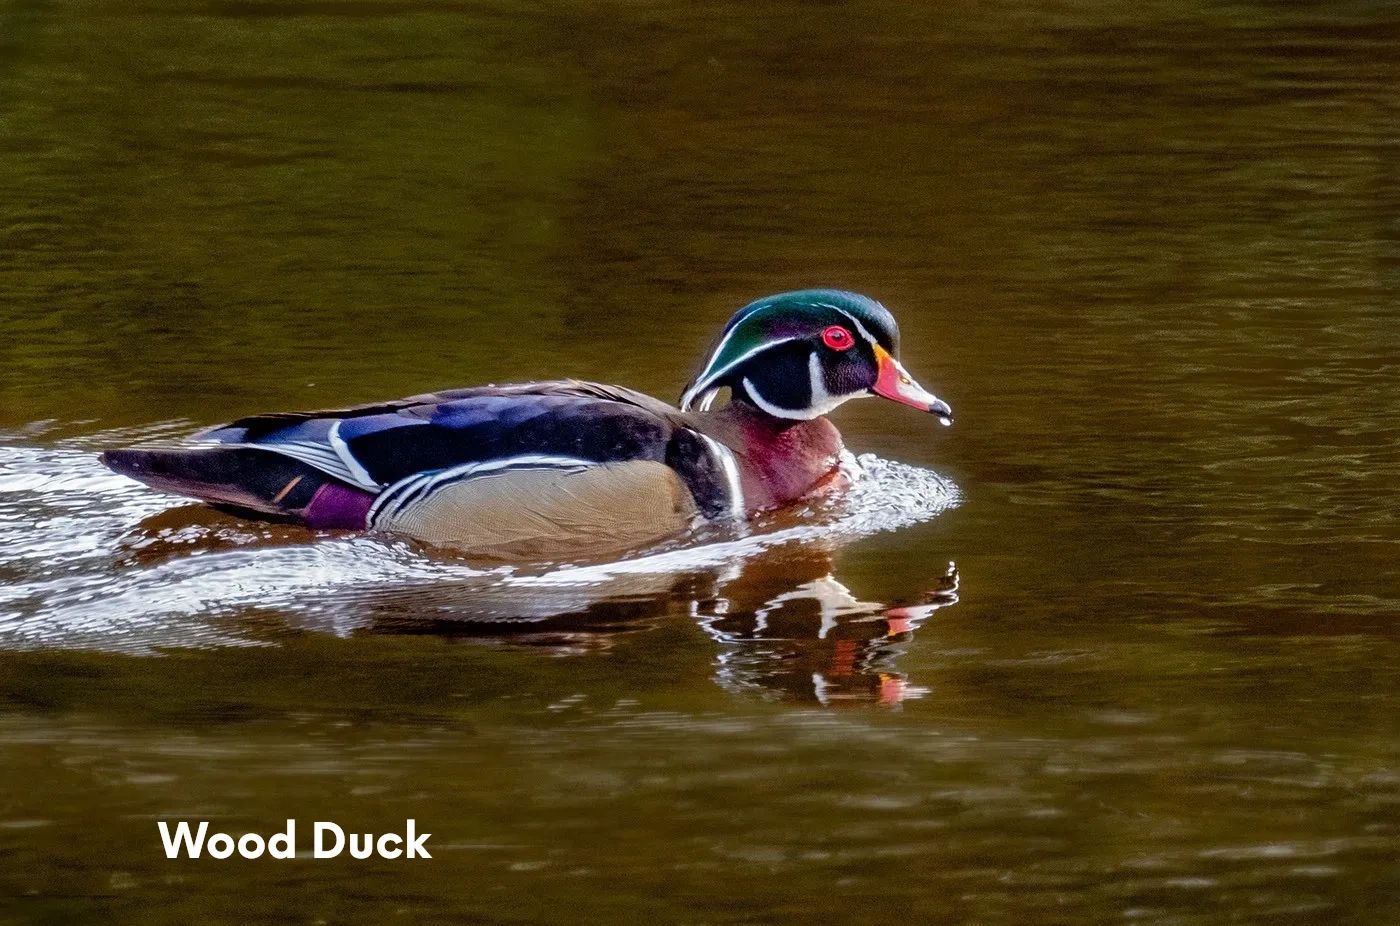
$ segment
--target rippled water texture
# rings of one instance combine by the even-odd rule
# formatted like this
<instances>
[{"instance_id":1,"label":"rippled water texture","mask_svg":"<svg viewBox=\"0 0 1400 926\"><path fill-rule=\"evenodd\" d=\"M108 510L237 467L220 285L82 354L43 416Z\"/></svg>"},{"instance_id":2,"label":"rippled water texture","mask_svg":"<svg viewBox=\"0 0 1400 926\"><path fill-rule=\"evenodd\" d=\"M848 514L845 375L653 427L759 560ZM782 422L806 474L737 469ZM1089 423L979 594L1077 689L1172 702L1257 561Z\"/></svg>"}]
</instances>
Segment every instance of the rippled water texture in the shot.
<instances>
[{"instance_id":1,"label":"rippled water texture","mask_svg":"<svg viewBox=\"0 0 1400 926\"><path fill-rule=\"evenodd\" d=\"M26 922L909 922L1386 923L1400 920L1400 114L1400 15L1386 3L677 3L476 4L398 0L0 3L0 920ZM272 409L326 407L476 383L577 375L674 397L731 310L761 294L808 285L842 285L882 298L902 321L904 364L957 411L952 429L885 402L851 403L835 419L871 473L851 498L612 562L488 568L402 542L253 524L150 492L100 469L96 450ZM290 816L379 832L411 816L432 833L432 862L168 862L153 821L206 818L233 832L270 832Z\"/></svg>"}]
</instances>

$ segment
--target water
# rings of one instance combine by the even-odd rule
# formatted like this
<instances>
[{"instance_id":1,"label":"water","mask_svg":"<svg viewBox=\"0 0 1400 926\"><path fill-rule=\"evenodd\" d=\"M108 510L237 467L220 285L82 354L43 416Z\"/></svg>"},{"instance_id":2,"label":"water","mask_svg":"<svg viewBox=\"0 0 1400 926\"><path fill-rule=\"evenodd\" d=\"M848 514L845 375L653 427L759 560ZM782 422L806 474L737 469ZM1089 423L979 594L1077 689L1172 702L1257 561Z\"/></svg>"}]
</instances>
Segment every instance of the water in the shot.
<instances>
[{"instance_id":1,"label":"water","mask_svg":"<svg viewBox=\"0 0 1400 926\"><path fill-rule=\"evenodd\" d=\"M0 4L0 872L2 918L26 922L538 921L685 922L873 921L1382 923L1400 919L1400 519L1400 306L1399 16L1381 3L732 4L155 3ZM96 466L95 449L271 409L321 407L490 381L579 375L674 397L730 311L762 293L828 283L870 292L900 317L906 366L957 411L952 429L883 402L853 403L836 420L873 472L847 503L771 518L746 537L712 535L615 563L490 570L407 544L251 524L157 496ZM161 855L156 819L209 819L230 830L270 832L290 816L379 832L413 816L432 836L433 862L169 862Z\"/></svg>"}]
</instances>

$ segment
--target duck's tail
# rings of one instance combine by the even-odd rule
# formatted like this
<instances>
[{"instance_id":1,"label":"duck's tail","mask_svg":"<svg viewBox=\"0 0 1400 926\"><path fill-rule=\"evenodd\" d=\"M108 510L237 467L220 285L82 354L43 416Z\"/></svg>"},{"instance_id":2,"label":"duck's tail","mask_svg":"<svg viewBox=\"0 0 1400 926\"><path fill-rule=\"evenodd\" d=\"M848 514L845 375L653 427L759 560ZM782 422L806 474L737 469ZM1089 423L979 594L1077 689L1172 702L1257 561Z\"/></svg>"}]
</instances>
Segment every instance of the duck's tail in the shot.
<instances>
[{"instance_id":1,"label":"duck's tail","mask_svg":"<svg viewBox=\"0 0 1400 926\"><path fill-rule=\"evenodd\" d=\"M300 521L316 527L364 528L364 516L374 496L346 484L300 461L254 447L209 447L109 450L98 457L106 467L151 487L264 518Z\"/></svg>"}]
</instances>

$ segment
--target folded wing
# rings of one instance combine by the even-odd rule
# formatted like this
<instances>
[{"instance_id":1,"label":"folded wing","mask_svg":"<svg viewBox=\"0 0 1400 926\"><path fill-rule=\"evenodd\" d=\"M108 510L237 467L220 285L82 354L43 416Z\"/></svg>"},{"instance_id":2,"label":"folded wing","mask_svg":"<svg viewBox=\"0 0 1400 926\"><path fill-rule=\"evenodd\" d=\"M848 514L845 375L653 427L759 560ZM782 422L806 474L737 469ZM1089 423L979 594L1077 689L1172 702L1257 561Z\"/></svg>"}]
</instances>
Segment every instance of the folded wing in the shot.
<instances>
[{"instance_id":1,"label":"folded wing","mask_svg":"<svg viewBox=\"0 0 1400 926\"><path fill-rule=\"evenodd\" d=\"M682 530L696 514L728 516L738 496L715 443L695 432L685 414L642 393L593 383L561 382L465 389L352 408L251 416L202 433L191 447L112 451L103 457L110 467L154 486L261 516L291 518L314 526L377 529L505 557L575 555L636 544Z\"/></svg>"},{"instance_id":2,"label":"folded wing","mask_svg":"<svg viewBox=\"0 0 1400 926\"><path fill-rule=\"evenodd\" d=\"M466 389L423 395L388 403L317 412L277 413L246 418L201 434L203 440L244 447L254 447L303 462L348 484L375 493L410 477L473 464L480 465L523 457L604 463L635 459L662 460L679 413L662 402L629 390L575 381Z\"/></svg>"}]
</instances>

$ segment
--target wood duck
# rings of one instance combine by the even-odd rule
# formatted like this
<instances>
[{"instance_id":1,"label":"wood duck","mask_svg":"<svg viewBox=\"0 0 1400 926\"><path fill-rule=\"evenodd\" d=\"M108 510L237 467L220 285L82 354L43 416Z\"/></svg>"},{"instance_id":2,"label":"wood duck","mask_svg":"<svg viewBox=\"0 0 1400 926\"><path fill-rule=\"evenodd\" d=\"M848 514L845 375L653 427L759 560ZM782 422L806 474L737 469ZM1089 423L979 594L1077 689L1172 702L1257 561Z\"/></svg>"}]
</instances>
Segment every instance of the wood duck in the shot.
<instances>
[{"instance_id":1,"label":"wood duck","mask_svg":"<svg viewBox=\"0 0 1400 926\"><path fill-rule=\"evenodd\" d=\"M946 426L953 419L948 405L916 384L898 361L898 327L888 309L866 296L838 290L812 289L769 296L743 307L730 319L677 407L627 388L570 380L458 389L336 410L261 414L207 430L177 448L112 449L100 457L105 466L147 484L255 518L299 522L314 528L372 530L502 557L572 555L633 546L681 532L701 520L741 520L842 485L842 437L825 416L846 400L874 394L930 413ZM730 400L716 409L716 397L727 387Z\"/></svg>"}]
</instances>

